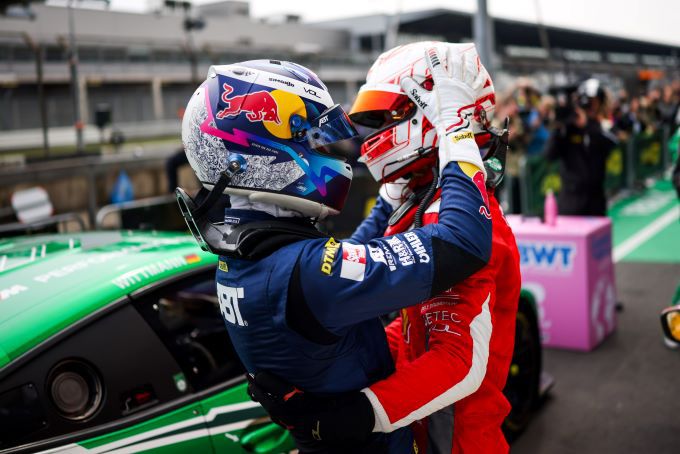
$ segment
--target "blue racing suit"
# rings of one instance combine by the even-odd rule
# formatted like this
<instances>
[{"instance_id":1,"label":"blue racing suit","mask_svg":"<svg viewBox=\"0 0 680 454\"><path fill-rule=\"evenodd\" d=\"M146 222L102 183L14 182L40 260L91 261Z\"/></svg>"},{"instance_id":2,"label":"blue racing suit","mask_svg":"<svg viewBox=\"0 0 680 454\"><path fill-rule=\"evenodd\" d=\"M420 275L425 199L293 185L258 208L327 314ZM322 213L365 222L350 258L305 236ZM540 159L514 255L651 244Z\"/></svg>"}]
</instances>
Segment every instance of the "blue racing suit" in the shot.
<instances>
[{"instance_id":1,"label":"blue racing suit","mask_svg":"<svg viewBox=\"0 0 680 454\"><path fill-rule=\"evenodd\" d=\"M381 198L369 217L349 241L337 241L332 238L304 240L289 244L258 260L245 260L223 257L217 273L217 289L221 311L234 347L248 372L268 371L309 392L323 394L359 390L391 374L394 366L379 316L423 301L449 288L483 267L490 257L491 239L491 221L483 215L486 195L457 162L449 162L442 174L442 190L439 223L381 239L391 207ZM374 433L370 452L411 452L411 432L406 426L389 434ZM229 222L245 223L269 218L266 213L229 209L224 217Z\"/></svg>"}]
</instances>

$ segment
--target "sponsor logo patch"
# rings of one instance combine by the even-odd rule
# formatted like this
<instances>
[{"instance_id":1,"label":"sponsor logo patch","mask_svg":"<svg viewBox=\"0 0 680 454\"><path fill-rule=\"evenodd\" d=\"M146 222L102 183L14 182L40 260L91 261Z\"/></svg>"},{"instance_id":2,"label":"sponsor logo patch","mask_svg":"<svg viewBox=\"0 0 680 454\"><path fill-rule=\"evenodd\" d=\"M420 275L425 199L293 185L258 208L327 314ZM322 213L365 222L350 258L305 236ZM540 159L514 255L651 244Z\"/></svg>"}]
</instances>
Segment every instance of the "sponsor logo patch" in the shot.
<instances>
[{"instance_id":1,"label":"sponsor logo patch","mask_svg":"<svg viewBox=\"0 0 680 454\"><path fill-rule=\"evenodd\" d=\"M263 90L229 97L235 89L227 83L223 83L221 98L224 108L218 111L215 117L220 120L225 118L238 117L241 113L245 113L246 119L251 122L259 122L266 121L281 124L278 111L278 105L274 97L267 91Z\"/></svg>"},{"instance_id":2,"label":"sponsor logo patch","mask_svg":"<svg viewBox=\"0 0 680 454\"><path fill-rule=\"evenodd\" d=\"M419 263L430 263L430 257L420 239L416 233L412 232L408 232L404 234L404 235L412 249L418 257Z\"/></svg>"},{"instance_id":3,"label":"sponsor logo patch","mask_svg":"<svg viewBox=\"0 0 680 454\"><path fill-rule=\"evenodd\" d=\"M220 260L218 263L218 267L220 271L227 272L229 271L227 263L224 261Z\"/></svg>"},{"instance_id":4,"label":"sponsor logo patch","mask_svg":"<svg viewBox=\"0 0 680 454\"><path fill-rule=\"evenodd\" d=\"M394 256L390 252L385 250L380 247L374 247L368 246L369 254L372 260L376 262L381 263L389 267L390 271L396 271L396 266Z\"/></svg>"},{"instance_id":5,"label":"sponsor logo patch","mask_svg":"<svg viewBox=\"0 0 680 454\"><path fill-rule=\"evenodd\" d=\"M224 319L229 323L241 326L248 326L248 322L243 319L239 307L239 299L244 299L244 289L241 287L230 287L217 283L217 290L221 313Z\"/></svg>"},{"instance_id":6,"label":"sponsor logo patch","mask_svg":"<svg viewBox=\"0 0 680 454\"><path fill-rule=\"evenodd\" d=\"M363 281L365 275L366 261L366 248L362 245L354 245L343 241L342 246L342 260L340 277L356 281Z\"/></svg>"},{"instance_id":7,"label":"sponsor logo patch","mask_svg":"<svg viewBox=\"0 0 680 454\"><path fill-rule=\"evenodd\" d=\"M200 256L199 256L196 254L191 254L184 257L186 261L187 264L192 264L200 262L201 260Z\"/></svg>"},{"instance_id":8,"label":"sponsor logo patch","mask_svg":"<svg viewBox=\"0 0 680 454\"><path fill-rule=\"evenodd\" d=\"M399 238L396 236L385 240L389 245L394 253L396 254L398 259L402 266L409 266L415 264L415 259L412 253L407 245Z\"/></svg>"},{"instance_id":9,"label":"sponsor logo patch","mask_svg":"<svg viewBox=\"0 0 680 454\"><path fill-rule=\"evenodd\" d=\"M460 133L454 134L451 135L451 140L455 143L459 142L459 141L467 139L471 139L474 140L474 134L470 131L465 131Z\"/></svg>"},{"instance_id":10,"label":"sponsor logo patch","mask_svg":"<svg viewBox=\"0 0 680 454\"><path fill-rule=\"evenodd\" d=\"M323 254L320 268L321 272L329 276L332 274L333 268L333 263L336 257L338 249L339 249L341 244L331 237L324 246L324 250Z\"/></svg>"}]
</instances>

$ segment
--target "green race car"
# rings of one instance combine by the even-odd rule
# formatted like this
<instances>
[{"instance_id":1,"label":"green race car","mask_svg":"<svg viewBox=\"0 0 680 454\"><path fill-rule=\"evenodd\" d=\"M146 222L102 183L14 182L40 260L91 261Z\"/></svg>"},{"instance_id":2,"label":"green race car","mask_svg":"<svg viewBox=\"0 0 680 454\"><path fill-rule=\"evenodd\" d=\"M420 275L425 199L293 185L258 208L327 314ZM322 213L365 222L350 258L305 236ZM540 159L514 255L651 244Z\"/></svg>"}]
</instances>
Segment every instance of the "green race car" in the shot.
<instances>
[{"instance_id":1,"label":"green race car","mask_svg":"<svg viewBox=\"0 0 680 454\"><path fill-rule=\"evenodd\" d=\"M0 241L0 453L24 449L36 452L161 452L280 453L295 449L289 434L271 422L262 408L250 400L245 390L244 370L231 346L215 294L214 277L216 266L227 266L213 255L200 250L191 236L178 233L135 233L127 231L20 237ZM537 313L530 294L523 290L518 314L515 353L505 393L513 407L504 427L510 440L525 428L539 395L541 368Z\"/></svg>"},{"instance_id":2,"label":"green race car","mask_svg":"<svg viewBox=\"0 0 680 454\"><path fill-rule=\"evenodd\" d=\"M55 452L138 452L142 451L185 452L272 453L287 452L294 447L288 433L270 422L261 406L251 401L245 391L244 370L230 344L213 287L217 256L202 252L188 234L95 232L72 236L58 235L20 238L0 241L0 451L19 449Z\"/></svg>"}]
</instances>

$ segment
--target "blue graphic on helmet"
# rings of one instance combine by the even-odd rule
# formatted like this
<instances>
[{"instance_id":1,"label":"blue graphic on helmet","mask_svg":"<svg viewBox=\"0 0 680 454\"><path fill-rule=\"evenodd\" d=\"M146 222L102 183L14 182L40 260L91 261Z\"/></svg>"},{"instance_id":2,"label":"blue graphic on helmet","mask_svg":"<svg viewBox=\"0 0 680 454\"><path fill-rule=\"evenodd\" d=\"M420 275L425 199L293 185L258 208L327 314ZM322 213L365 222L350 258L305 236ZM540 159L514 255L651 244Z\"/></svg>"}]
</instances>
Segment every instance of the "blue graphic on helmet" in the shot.
<instances>
[{"instance_id":1,"label":"blue graphic on helmet","mask_svg":"<svg viewBox=\"0 0 680 454\"><path fill-rule=\"evenodd\" d=\"M341 210L347 195L351 181L351 169L341 156L335 156L319 148L357 135L348 117L338 104L329 108L324 104L296 94L292 89L277 89L247 80L217 74L203 84L207 113L200 127L201 132L221 139L229 152L242 154L248 162L249 170L236 176L229 187L271 192L298 197L325 205L337 211ZM301 67L295 67L291 74L298 74ZM312 72L306 79L310 80Z\"/></svg>"}]
</instances>

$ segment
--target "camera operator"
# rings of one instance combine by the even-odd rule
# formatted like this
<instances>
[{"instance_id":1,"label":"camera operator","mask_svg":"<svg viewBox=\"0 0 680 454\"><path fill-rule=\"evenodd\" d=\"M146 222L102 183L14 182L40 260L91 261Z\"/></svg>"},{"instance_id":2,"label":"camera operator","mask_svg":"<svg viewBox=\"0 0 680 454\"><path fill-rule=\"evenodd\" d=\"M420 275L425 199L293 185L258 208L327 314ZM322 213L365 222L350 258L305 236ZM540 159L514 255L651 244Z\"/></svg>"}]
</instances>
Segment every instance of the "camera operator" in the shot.
<instances>
[{"instance_id":1,"label":"camera operator","mask_svg":"<svg viewBox=\"0 0 680 454\"><path fill-rule=\"evenodd\" d=\"M547 148L547 159L560 161L560 173L562 184L558 197L559 214L569 215L606 216L606 202L604 186L606 161L609 153L616 146L616 138L602 128L601 121L605 105L605 93L598 80L591 78L579 85L577 89L566 92L558 101L555 130Z\"/></svg>"}]
</instances>

